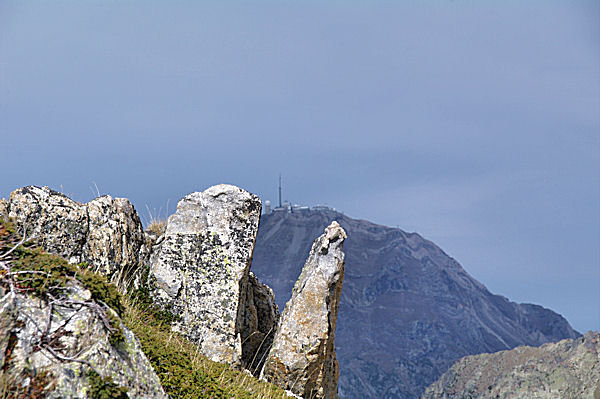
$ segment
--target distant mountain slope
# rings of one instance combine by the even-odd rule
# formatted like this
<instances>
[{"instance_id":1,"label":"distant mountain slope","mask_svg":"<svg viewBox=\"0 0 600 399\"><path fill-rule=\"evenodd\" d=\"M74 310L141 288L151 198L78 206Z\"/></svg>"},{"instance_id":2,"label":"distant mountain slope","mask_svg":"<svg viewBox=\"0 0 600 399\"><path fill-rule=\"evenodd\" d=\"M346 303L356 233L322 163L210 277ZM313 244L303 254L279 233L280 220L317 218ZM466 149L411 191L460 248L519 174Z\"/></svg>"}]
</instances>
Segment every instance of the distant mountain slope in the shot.
<instances>
[{"instance_id":1,"label":"distant mountain slope","mask_svg":"<svg viewBox=\"0 0 600 399\"><path fill-rule=\"evenodd\" d=\"M426 390L423 399L460 399L483 398L527 398L550 399L558 398L569 399L600 399L600 333L590 331L583 337L574 340L570 339L537 347L522 346L511 350L465 357L452 366L440 379Z\"/></svg>"},{"instance_id":2,"label":"distant mountain slope","mask_svg":"<svg viewBox=\"0 0 600 399\"><path fill-rule=\"evenodd\" d=\"M466 273L459 264L433 243L416 234L351 218L337 212L312 210L298 213L275 212L261 217L252 268L261 280L273 288L280 308L285 304L309 252L312 242L332 220L337 220L348 234L344 249L346 256L346 275L342 295L336 337L337 354L340 364L339 391L341 398L416 398L458 359L467 355L510 349L520 345L536 346L566 338L575 338L579 336L560 315L536 305L514 303L501 296L491 294L484 286Z\"/></svg>"}]
</instances>

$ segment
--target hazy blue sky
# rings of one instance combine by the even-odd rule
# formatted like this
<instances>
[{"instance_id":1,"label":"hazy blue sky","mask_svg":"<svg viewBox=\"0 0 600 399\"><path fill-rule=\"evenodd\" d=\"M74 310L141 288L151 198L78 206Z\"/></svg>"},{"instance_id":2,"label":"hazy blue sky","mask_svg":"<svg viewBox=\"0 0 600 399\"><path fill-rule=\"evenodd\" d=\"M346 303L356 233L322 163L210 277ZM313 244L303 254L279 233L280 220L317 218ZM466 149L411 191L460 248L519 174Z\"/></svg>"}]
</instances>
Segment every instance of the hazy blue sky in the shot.
<instances>
[{"instance_id":1,"label":"hazy blue sky","mask_svg":"<svg viewBox=\"0 0 600 399\"><path fill-rule=\"evenodd\" d=\"M171 212L182 195L222 182L236 184L267 199L276 200L278 173L283 173L284 198L303 204L327 203L355 217L418 232L437 243L491 290L515 301L537 303L562 313L578 331L600 328L600 1L354 1L279 1L229 2L140 1L0 2L0 197L25 184L48 185L84 202L92 198L93 181L102 193L130 198L145 217L145 206L158 209L170 201Z\"/></svg>"}]
</instances>

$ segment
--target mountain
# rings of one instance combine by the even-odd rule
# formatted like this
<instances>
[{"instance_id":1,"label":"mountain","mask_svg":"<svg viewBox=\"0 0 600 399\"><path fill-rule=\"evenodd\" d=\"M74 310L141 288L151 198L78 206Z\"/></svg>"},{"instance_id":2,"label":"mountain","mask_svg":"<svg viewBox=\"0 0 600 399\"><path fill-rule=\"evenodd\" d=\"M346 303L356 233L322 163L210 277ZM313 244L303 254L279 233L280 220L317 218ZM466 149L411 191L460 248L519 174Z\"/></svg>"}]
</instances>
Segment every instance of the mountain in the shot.
<instances>
[{"instance_id":1,"label":"mountain","mask_svg":"<svg viewBox=\"0 0 600 399\"><path fill-rule=\"evenodd\" d=\"M531 398L548 399L559 398L596 399L600 398L600 333L590 331L580 338L563 340L557 343L549 343L537 348L524 346L491 354L482 354L463 358L454 365L435 383L427 389L423 399L517 398Z\"/></svg>"},{"instance_id":2,"label":"mountain","mask_svg":"<svg viewBox=\"0 0 600 399\"><path fill-rule=\"evenodd\" d=\"M318 210L304 210L292 212L278 211L262 215L251 268L257 276L274 290L276 299L281 309L289 298L314 239L334 220L338 221L348 235L344 248L346 255L346 270L336 334L336 349L340 367L339 392L341 398L417 398L455 362L463 356L509 349L522 345L538 346L545 343L580 336L562 316L540 306L514 303L501 296L490 293L485 286L473 278L454 260L433 243L416 234L352 218L332 210L322 208Z\"/></svg>"}]
</instances>

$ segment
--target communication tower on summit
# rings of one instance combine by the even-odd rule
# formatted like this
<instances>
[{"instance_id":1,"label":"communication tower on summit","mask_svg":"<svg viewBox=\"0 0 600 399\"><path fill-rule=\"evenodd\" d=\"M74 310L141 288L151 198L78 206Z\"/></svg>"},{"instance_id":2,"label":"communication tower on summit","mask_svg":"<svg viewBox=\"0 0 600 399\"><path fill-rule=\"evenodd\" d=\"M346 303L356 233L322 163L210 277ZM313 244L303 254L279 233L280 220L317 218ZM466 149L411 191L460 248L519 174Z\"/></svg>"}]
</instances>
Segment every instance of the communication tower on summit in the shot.
<instances>
[{"instance_id":1,"label":"communication tower on summit","mask_svg":"<svg viewBox=\"0 0 600 399\"><path fill-rule=\"evenodd\" d=\"M279 206L281 209L282 205L282 194L281 177L281 173L279 176Z\"/></svg>"}]
</instances>

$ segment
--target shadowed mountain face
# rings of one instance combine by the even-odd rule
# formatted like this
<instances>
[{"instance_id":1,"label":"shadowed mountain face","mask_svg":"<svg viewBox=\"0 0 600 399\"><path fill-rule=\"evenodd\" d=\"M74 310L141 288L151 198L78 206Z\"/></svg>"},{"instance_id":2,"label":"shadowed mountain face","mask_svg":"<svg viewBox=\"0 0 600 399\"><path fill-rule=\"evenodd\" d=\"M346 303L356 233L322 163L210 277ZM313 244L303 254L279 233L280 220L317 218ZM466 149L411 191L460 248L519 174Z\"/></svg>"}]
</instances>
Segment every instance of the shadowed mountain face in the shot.
<instances>
[{"instance_id":1,"label":"shadowed mountain face","mask_svg":"<svg viewBox=\"0 0 600 399\"><path fill-rule=\"evenodd\" d=\"M416 234L351 218L337 212L312 210L298 213L276 212L261 216L252 269L261 280L273 288L278 304L282 310L314 241L333 220L337 220L349 235L343 248L346 255L346 270L336 334L336 347L340 368L339 393L342 398L416 398L457 360L463 356L513 348L520 345L536 346L566 338L575 338L579 336L560 315L536 305L514 303L501 296L491 294L483 285L467 274L461 266L433 243Z\"/></svg>"}]
</instances>

